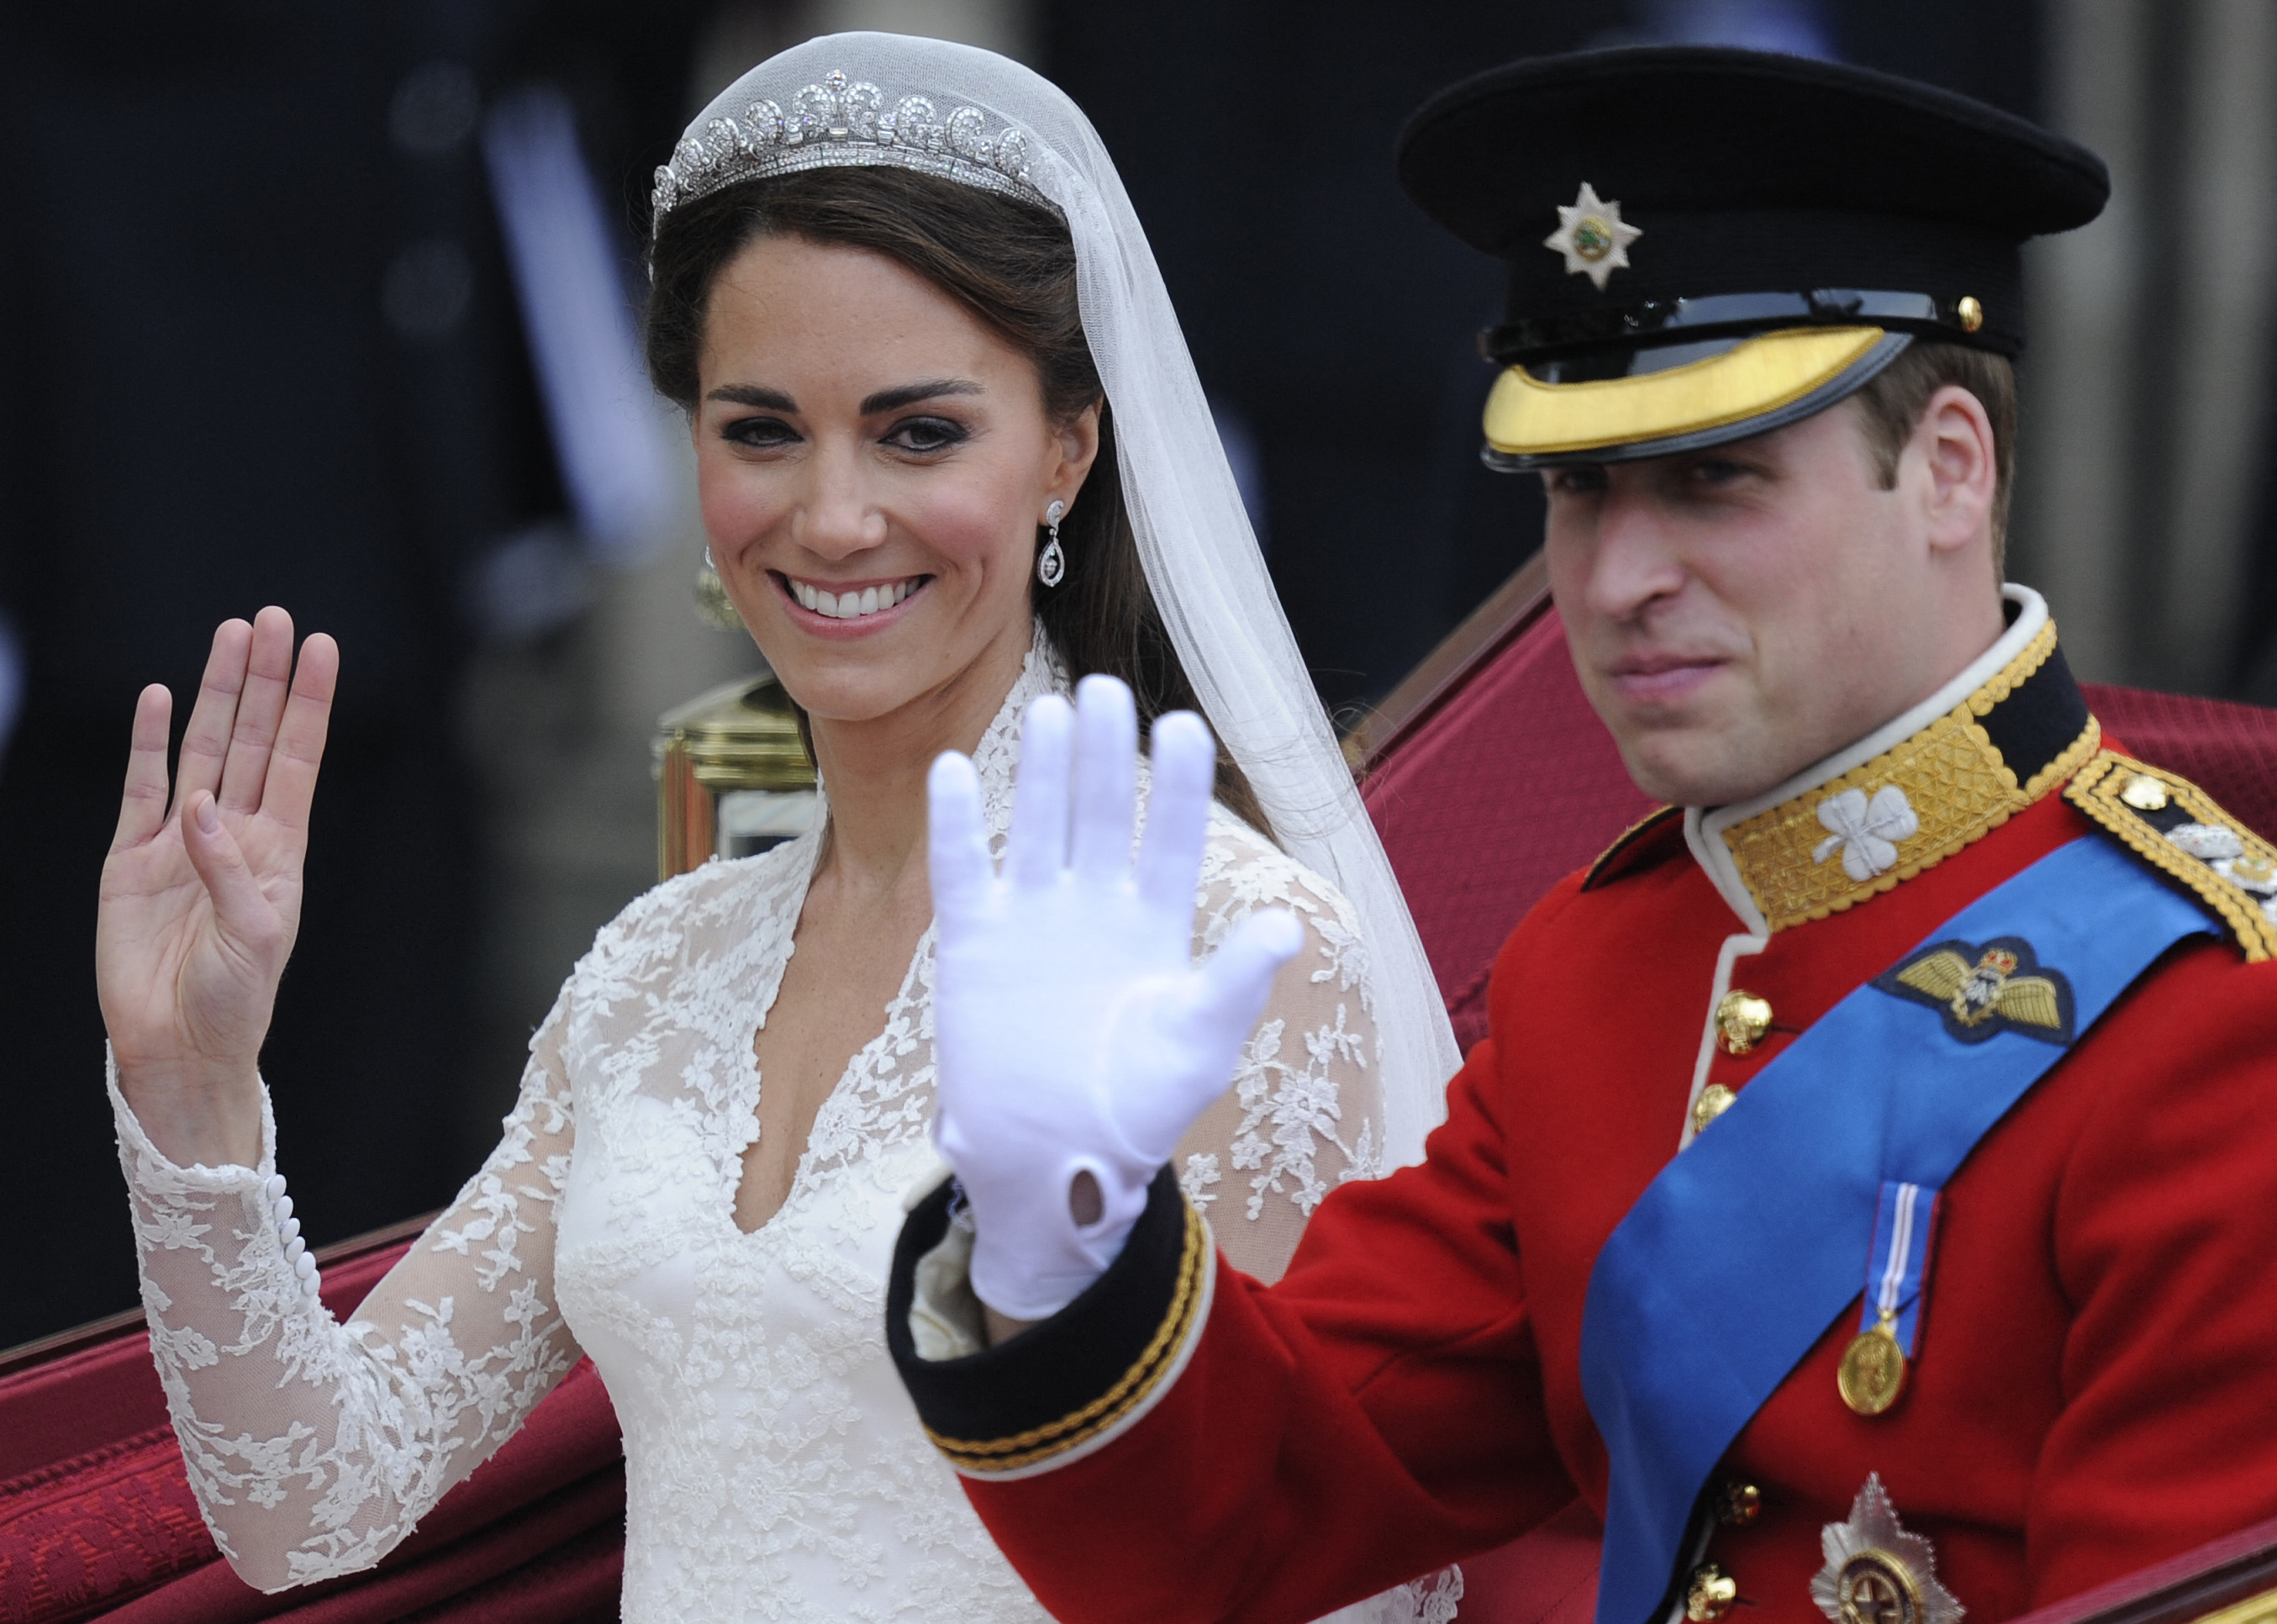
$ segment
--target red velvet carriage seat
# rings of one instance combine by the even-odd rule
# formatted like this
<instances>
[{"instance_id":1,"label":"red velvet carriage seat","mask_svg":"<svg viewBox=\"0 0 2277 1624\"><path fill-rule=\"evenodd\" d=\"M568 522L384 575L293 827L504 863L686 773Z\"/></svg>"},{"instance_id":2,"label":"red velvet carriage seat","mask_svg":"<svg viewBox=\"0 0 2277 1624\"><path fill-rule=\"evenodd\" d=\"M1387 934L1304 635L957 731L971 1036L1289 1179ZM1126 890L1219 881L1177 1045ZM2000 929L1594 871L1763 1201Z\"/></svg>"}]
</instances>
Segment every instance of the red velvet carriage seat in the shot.
<instances>
[{"instance_id":1,"label":"red velvet carriage seat","mask_svg":"<svg viewBox=\"0 0 2277 1624\"><path fill-rule=\"evenodd\" d=\"M0 1619L44 1624L102 1615L146 1624L287 1619L306 1624L412 1618L495 1624L613 1619L621 1567L623 1474L615 1415L590 1366L575 1371L515 1437L429 1516L413 1538L370 1574L272 1597L252 1592L221 1562L193 1502L138 1316L0 1357ZM1496 947L1534 901L1648 810L1580 691L1536 567L1529 567L1470 619L1390 699L1367 728L1365 795L1409 896L1459 1036L1474 1041L1482 1027L1485 975ZM2277 836L2277 712L2122 690L2095 689L2092 705L2132 751L2195 778L2237 816ZM1465 1624L1588 1624L1594 1602L1596 1528L1580 1506L1511 1548L1466 1564ZM2034 1624L2183 1624L2277 1585L2277 1523L2040 1614ZM344 1315L400 1254L416 1224L324 1254L325 1300ZM2265 1610L2241 1610L2228 1624L2277 1622L2277 1592Z\"/></svg>"},{"instance_id":2,"label":"red velvet carriage seat","mask_svg":"<svg viewBox=\"0 0 2277 1624\"><path fill-rule=\"evenodd\" d=\"M1612 742L1581 693L1539 560L1523 569L1397 689L1362 731L1363 794L1409 902L1460 1041L1466 1048L1484 1035L1486 982L1496 949L1530 906L1563 876L1587 863L1652 806L1627 779ZM2132 754L2192 778L2244 823L2277 840L2277 710L2090 684L2086 697L2108 733ZM1466 1563L1462 1624L1590 1624L1599 1528L1580 1504L1506 1550ZM2185 1624L2277 1586L2277 1522L2033 1616L2032 1624ZM2221 1624L2277 1624L2276 1590Z\"/></svg>"}]
</instances>

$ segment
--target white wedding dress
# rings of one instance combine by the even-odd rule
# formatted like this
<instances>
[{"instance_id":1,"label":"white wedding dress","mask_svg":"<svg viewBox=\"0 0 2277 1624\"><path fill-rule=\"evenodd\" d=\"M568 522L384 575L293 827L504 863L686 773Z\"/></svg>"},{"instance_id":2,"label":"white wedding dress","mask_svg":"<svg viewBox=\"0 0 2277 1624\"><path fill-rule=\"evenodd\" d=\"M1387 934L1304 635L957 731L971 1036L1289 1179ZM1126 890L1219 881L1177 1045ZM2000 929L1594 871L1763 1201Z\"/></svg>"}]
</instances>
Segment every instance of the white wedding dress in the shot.
<instances>
[{"instance_id":1,"label":"white wedding dress","mask_svg":"<svg viewBox=\"0 0 2277 1624\"><path fill-rule=\"evenodd\" d=\"M630 1620L1040 1620L1046 1616L1001 1556L920 1429L883 1342L884 1290L905 1193L933 1168L930 930L881 1024L822 1106L785 1204L758 1231L742 1232L732 1216L761 1086L752 1041L776 995L819 845L812 835L753 858L712 864L648 892L600 934L535 1037L519 1100L487 1163L343 1326L297 1276L297 1224L279 1217L271 1124L258 1168L179 1169L157 1153L112 1085L153 1347L193 1484L216 1539L248 1581L269 1590L368 1567L506 1438L582 1354L595 1360L623 1425L628 1498L623 1617ZM1182 1150L1181 1174L1236 1263L1276 1274L1305 1217L1339 1180L1376 1173L1382 1139L1368 964L1352 911L1341 896L1229 814L1214 821L1199 895L1197 945L1207 949L1251 908L1288 905L1306 923L1307 949L1284 974L1234 1086ZM1009 821L1017 720L1028 699L1063 681L1034 652L975 755L998 838ZM1383 1598L1376 1616L1449 1617L1444 1584Z\"/></svg>"}]
</instances>

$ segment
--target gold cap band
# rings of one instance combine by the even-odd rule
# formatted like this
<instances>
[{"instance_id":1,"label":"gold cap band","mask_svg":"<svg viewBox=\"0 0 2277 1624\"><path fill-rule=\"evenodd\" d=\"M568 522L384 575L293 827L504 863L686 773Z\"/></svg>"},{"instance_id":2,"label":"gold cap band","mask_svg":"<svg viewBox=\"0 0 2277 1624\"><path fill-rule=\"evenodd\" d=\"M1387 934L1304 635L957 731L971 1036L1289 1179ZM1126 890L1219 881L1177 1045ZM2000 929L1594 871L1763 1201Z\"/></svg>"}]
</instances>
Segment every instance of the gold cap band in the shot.
<instances>
[{"instance_id":1,"label":"gold cap band","mask_svg":"<svg viewBox=\"0 0 2277 1624\"><path fill-rule=\"evenodd\" d=\"M1826 387L1872 354L1885 336L1882 328L1810 326L1781 330L1746 339L1727 351L1662 371L1567 384L1543 384L1520 367L1506 369L1491 390L1484 413L1485 437L1491 450L1507 456L1543 457L1591 453L1637 443L1678 439L1769 416Z\"/></svg>"}]
</instances>

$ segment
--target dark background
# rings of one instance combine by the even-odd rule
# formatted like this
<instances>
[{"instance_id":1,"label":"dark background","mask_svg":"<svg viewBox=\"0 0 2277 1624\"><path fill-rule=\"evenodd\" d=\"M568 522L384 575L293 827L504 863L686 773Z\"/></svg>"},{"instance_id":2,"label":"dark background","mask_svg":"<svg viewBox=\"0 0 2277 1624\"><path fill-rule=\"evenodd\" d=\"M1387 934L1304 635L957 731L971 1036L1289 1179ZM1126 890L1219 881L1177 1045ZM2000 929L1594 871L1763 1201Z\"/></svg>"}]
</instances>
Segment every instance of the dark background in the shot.
<instances>
[{"instance_id":1,"label":"dark background","mask_svg":"<svg viewBox=\"0 0 2277 1624\"><path fill-rule=\"evenodd\" d=\"M173 690L179 739L215 624L276 602L349 651L309 851L304 927L264 1056L292 1183L319 1243L442 1204L471 1167L438 1128L468 1089L483 894L480 797L453 721L479 632L462 606L468 574L495 539L562 506L473 133L404 129L398 88L424 64L463 64L484 91L541 75L570 86L597 161L614 173L645 157L680 118L695 8L423 0L377 4L228 0L191 7L135 0L97 7L11 6L0 14L0 174L9 225L0 240L5 360L0 387L0 602L19 644L23 701L0 764L0 1069L19 1227L1 1253L0 1346L133 1303L133 1257L101 1079L103 1035L91 977L96 877L114 820L135 693L154 680ZM422 290L440 242L466 274Z\"/></svg>"}]
</instances>

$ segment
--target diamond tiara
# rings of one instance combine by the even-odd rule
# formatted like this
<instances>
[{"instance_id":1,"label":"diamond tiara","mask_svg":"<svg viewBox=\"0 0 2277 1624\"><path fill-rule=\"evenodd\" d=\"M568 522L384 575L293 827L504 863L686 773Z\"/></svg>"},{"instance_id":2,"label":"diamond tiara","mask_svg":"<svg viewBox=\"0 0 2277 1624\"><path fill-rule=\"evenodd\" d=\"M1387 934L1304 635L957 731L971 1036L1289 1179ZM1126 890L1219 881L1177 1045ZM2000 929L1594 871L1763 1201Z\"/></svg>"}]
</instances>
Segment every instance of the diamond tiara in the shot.
<instances>
[{"instance_id":1,"label":"diamond tiara","mask_svg":"<svg viewBox=\"0 0 2277 1624\"><path fill-rule=\"evenodd\" d=\"M754 101L740 118L717 118L680 142L670 163L656 170L651 209L656 221L675 206L736 182L826 166L885 164L917 170L1018 198L1062 213L1028 178L1030 137L1009 125L991 136L986 116L979 108L960 105L943 118L932 98L905 95L886 113L881 88L834 70L796 93L788 116L773 100Z\"/></svg>"}]
</instances>

